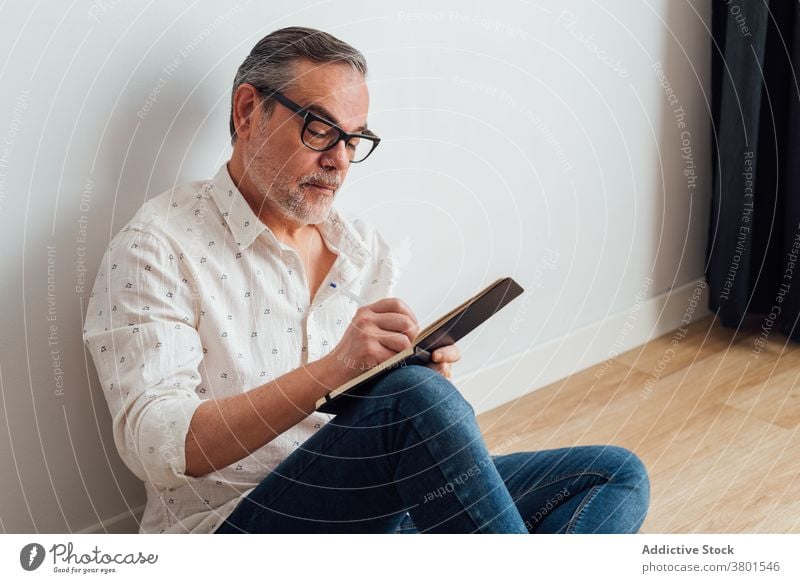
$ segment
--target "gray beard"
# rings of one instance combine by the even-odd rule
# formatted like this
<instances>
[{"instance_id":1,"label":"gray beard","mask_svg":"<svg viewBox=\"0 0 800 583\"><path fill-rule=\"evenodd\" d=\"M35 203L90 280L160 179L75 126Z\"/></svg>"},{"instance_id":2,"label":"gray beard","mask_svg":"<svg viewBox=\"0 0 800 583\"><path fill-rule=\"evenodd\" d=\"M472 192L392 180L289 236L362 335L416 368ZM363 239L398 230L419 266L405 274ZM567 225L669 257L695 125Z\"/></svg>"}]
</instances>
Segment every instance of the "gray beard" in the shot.
<instances>
[{"instance_id":1,"label":"gray beard","mask_svg":"<svg viewBox=\"0 0 800 583\"><path fill-rule=\"evenodd\" d=\"M290 189L287 183L280 185L276 184L267 198L275 204L286 217L307 224L317 224L325 221L330 215L332 204L332 199L329 203L326 199L321 199L321 203L316 203L309 201L300 189Z\"/></svg>"},{"instance_id":2,"label":"gray beard","mask_svg":"<svg viewBox=\"0 0 800 583\"><path fill-rule=\"evenodd\" d=\"M290 179L284 176L278 176L270 184L266 184L262 177L254 172L251 172L251 181L273 209L286 219L303 224L316 224L324 222L330 216L333 199L319 198L319 202L312 200L313 194L306 196L301 188L292 188ZM252 170L252 159L247 164ZM308 176L300 180L309 180Z\"/></svg>"}]
</instances>

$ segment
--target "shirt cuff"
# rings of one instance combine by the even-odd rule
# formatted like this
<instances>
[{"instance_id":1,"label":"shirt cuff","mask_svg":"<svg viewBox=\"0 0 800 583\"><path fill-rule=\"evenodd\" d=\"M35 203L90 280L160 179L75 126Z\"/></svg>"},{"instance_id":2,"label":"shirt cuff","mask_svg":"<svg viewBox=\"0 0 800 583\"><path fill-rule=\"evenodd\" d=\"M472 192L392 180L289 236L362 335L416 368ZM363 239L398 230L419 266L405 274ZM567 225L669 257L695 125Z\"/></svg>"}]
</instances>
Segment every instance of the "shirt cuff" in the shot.
<instances>
[{"instance_id":1,"label":"shirt cuff","mask_svg":"<svg viewBox=\"0 0 800 583\"><path fill-rule=\"evenodd\" d=\"M201 398L187 397L169 397L161 399L148 409L139 428L139 456L148 480L155 488L175 488L187 483L192 477L186 475L186 460L185 445L192 417L195 411L202 403Z\"/></svg>"}]
</instances>

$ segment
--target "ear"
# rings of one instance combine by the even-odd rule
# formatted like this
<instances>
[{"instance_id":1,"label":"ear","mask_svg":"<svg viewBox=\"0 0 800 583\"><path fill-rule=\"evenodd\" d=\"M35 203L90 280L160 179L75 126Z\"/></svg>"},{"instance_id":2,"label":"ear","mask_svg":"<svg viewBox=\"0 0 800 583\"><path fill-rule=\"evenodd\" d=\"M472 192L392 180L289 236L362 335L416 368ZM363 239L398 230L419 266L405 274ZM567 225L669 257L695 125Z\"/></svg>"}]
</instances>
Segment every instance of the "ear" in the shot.
<instances>
[{"instance_id":1,"label":"ear","mask_svg":"<svg viewBox=\"0 0 800 583\"><path fill-rule=\"evenodd\" d=\"M262 112L261 105L261 99L258 91L251 84L244 83L239 86L234 94L233 101L233 121L237 136L237 139L248 139L253 128L256 127L259 121L259 116Z\"/></svg>"}]
</instances>

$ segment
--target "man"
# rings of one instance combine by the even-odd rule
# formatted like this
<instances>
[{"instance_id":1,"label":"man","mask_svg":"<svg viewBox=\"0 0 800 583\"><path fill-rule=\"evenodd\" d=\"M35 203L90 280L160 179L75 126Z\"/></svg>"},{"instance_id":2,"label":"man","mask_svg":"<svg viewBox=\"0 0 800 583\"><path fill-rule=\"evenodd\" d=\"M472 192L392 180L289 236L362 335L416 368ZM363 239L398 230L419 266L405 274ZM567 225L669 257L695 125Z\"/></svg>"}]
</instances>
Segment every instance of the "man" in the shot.
<instances>
[{"instance_id":1,"label":"man","mask_svg":"<svg viewBox=\"0 0 800 583\"><path fill-rule=\"evenodd\" d=\"M313 411L316 401L328 392L409 346L420 326L407 304L392 296L399 269L383 237L362 221L345 219L331 206L352 164L365 160L380 141L367 125L368 95L364 55L330 34L292 26L262 38L241 66L234 81L231 116L232 156L213 178L172 189L149 201L111 243L101 265L88 308L84 333L112 414L115 443L126 465L145 482L148 500L140 532L637 532L647 512L649 488L646 472L636 456L623 448L595 446L489 456L470 406L447 379L460 354L455 345L438 349L430 366L409 366L391 371L372 384L368 397L332 416ZM356 305L351 294L364 298L368 305Z\"/></svg>"}]
</instances>

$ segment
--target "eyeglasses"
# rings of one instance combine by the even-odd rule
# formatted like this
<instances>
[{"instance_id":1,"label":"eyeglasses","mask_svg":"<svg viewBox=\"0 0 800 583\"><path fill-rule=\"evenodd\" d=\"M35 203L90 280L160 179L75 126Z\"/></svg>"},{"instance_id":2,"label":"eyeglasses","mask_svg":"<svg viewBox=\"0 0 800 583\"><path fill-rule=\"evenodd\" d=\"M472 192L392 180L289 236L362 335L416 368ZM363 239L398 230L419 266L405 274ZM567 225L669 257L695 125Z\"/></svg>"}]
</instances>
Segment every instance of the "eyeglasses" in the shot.
<instances>
[{"instance_id":1,"label":"eyeglasses","mask_svg":"<svg viewBox=\"0 0 800 583\"><path fill-rule=\"evenodd\" d=\"M380 138L368 130L364 130L364 133L347 133L338 126L314 113L307 108L299 105L275 90L255 87L266 97L273 97L280 103L302 118L304 122L301 131L301 141L306 147L319 152L328 150L337 145L340 140L344 140L349 161L353 163L361 162L368 157L380 142Z\"/></svg>"}]
</instances>

